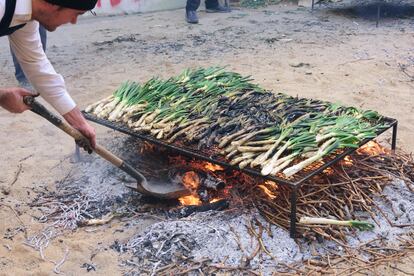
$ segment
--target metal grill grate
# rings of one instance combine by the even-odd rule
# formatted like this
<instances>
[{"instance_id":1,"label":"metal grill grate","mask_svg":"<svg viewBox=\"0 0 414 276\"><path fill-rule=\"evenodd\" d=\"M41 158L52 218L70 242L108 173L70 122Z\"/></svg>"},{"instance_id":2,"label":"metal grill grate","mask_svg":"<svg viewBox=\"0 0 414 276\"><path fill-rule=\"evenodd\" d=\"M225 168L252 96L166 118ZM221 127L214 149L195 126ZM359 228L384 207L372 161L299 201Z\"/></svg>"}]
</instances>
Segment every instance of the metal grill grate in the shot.
<instances>
[{"instance_id":1,"label":"metal grill grate","mask_svg":"<svg viewBox=\"0 0 414 276\"><path fill-rule=\"evenodd\" d=\"M99 124L121 132L126 134L170 149L178 152L184 155L200 159L223 166L224 167L245 172L252 175L258 176L264 179L275 181L275 182L297 188L306 180L315 175L321 172L325 169L341 160L346 156L357 150L355 148L351 148L339 151L337 151L326 157L320 162L309 166L300 172L289 178L284 177L281 173L276 176L264 176L257 170L249 168L241 169L237 166L230 165L217 151L210 149L210 152L201 152L194 147L186 145L179 145L178 143L170 144L148 135L132 131L125 124L112 122L107 120L98 118L95 116L88 113L84 112L85 117L89 120ZM377 133L378 136L387 130L393 127L394 131L393 136L396 135L397 120L391 118L383 117L382 122L388 126L388 128L382 130ZM360 147L373 139L368 139L361 142L358 147ZM395 137L393 137L393 149L395 146Z\"/></svg>"}]
</instances>

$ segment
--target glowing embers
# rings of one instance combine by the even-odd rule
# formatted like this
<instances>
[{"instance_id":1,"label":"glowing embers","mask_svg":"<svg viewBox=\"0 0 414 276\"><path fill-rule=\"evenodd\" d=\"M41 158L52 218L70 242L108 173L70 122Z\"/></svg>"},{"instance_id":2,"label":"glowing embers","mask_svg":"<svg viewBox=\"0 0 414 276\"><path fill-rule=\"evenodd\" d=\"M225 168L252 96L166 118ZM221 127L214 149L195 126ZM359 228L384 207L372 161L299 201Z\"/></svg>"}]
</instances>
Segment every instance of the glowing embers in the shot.
<instances>
[{"instance_id":1,"label":"glowing embers","mask_svg":"<svg viewBox=\"0 0 414 276\"><path fill-rule=\"evenodd\" d=\"M388 155L392 152L389 149L382 146L378 143L375 141L370 141L355 151L358 155L377 156L384 155ZM349 154L347 157L346 155L342 161L341 160L341 165L348 167L350 167L354 165L355 161Z\"/></svg>"},{"instance_id":2,"label":"glowing embers","mask_svg":"<svg viewBox=\"0 0 414 276\"><path fill-rule=\"evenodd\" d=\"M216 172L224 173L224 169L220 166L208 162L193 160L189 161L179 157L169 158L179 166L184 168L176 171L173 176L174 181L180 181L191 193L191 195L179 198L180 205L201 205L205 203L212 203L219 200L224 197L227 192L226 182L222 177L215 173Z\"/></svg>"},{"instance_id":3,"label":"glowing embers","mask_svg":"<svg viewBox=\"0 0 414 276\"><path fill-rule=\"evenodd\" d=\"M375 141L370 141L357 150L357 152L358 154L373 155L390 154L390 150L382 146Z\"/></svg>"},{"instance_id":4,"label":"glowing embers","mask_svg":"<svg viewBox=\"0 0 414 276\"><path fill-rule=\"evenodd\" d=\"M198 196L188 195L190 196L186 196L179 198L181 205L201 205L202 203L199 197Z\"/></svg>"},{"instance_id":5,"label":"glowing embers","mask_svg":"<svg viewBox=\"0 0 414 276\"><path fill-rule=\"evenodd\" d=\"M262 184L258 185L258 186L264 193L267 196L271 199L275 199L277 196L278 185L275 182L267 180Z\"/></svg>"},{"instance_id":6,"label":"glowing embers","mask_svg":"<svg viewBox=\"0 0 414 276\"><path fill-rule=\"evenodd\" d=\"M216 164L213 164L208 162L204 162L204 168L209 171L215 172L216 171L222 171L225 169L221 166Z\"/></svg>"},{"instance_id":7,"label":"glowing embers","mask_svg":"<svg viewBox=\"0 0 414 276\"><path fill-rule=\"evenodd\" d=\"M186 188L190 190L193 193L197 192L197 190L200 185L200 178L196 172L192 171L187 171L189 172L185 172L182 176L182 182Z\"/></svg>"},{"instance_id":8,"label":"glowing embers","mask_svg":"<svg viewBox=\"0 0 414 276\"><path fill-rule=\"evenodd\" d=\"M183 174L181 179L184 186L191 191L192 195L186 196L179 198L180 203L183 205L201 205L202 203L199 196L197 195L197 191L200 186L200 177L193 171L188 171Z\"/></svg>"},{"instance_id":9,"label":"glowing embers","mask_svg":"<svg viewBox=\"0 0 414 276\"><path fill-rule=\"evenodd\" d=\"M348 155L349 156L345 156L343 160L341 162L342 165L347 166L352 166L354 163L353 159Z\"/></svg>"}]
</instances>

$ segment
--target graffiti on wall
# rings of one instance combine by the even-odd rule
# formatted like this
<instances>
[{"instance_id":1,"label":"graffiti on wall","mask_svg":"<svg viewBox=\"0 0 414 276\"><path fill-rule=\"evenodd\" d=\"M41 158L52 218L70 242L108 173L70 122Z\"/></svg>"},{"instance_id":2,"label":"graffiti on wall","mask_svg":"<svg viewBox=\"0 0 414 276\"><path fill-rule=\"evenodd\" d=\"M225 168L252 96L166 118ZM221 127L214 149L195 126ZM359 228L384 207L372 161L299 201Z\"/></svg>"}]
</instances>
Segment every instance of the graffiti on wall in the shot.
<instances>
[{"instance_id":1,"label":"graffiti on wall","mask_svg":"<svg viewBox=\"0 0 414 276\"><path fill-rule=\"evenodd\" d=\"M119 5L120 3L121 5L122 0L109 0L109 3L111 7L115 7ZM98 8L101 8L102 6L102 0L98 0L97 5ZM135 0L132 2L140 2L140 0Z\"/></svg>"}]
</instances>

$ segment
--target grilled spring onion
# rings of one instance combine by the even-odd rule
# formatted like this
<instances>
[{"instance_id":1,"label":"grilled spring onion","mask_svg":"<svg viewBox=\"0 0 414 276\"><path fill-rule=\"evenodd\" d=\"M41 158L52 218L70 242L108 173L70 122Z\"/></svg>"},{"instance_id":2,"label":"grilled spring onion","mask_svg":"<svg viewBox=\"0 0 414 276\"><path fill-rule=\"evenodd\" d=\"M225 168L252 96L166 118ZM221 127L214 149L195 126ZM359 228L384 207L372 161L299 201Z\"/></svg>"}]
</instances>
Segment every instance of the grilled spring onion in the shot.
<instances>
[{"instance_id":1,"label":"grilled spring onion","mask_svg":"<svg viewBox=\"0 0 414 276\"><path fill-rule=\"evenodd\" d=\"M347 107L317 100L305 99L267 92L251 82L250 77L245 77L233 72L228 72L220 67L187 69L178 76L165 80L153 78L142 84L127 82L121 85L113 95L88 107L86 111L111 121L124 121L132 129L149 133L158 138L174 142L179 137L190 142L198 142L199 148L212 145L221 148L229 161L243 168L248 165L261 168L265 174L275 174L283 169L290 176L338 148L353 147L365 139L373 137L383 127L377 123L381 116L373 111L362 111L353 107ZM285 170L294 160L297 164ZM297 163L299 158L303 162Z\"/></svg>"},{"instance_id":2,"label":"grilled spring onion","mask_svg":"<svg viewBox=\"0 0 414 276\"><path fill-rule=\"evenodd\" d=\"M301 162L293 166L288 168L283 171L286 177L290 177L297 173L308 166L317 161L318 161L328 154L334 150L338 148L338 142L336 138L332 138L323 143L316 153L316 154L309 158L304 160ZM263 170L262 173L263 175Z\"/></svg>"},{"instance_id":3,"label":"grilled spring onion","mask_svg":"<svg viewBox=\"0 0 414 276\"><path fill-rule=\"evenodd\" d=\"M310 133L305 132L295 137L290 138L272 157L266 164L261 171L261 175L269 175L275 168L279 163L278 161L281 155L288 149L293 149L295 153L299 153L306 149L315 147L315 136ZM297 155L293 155L293 157Z\"/></svg>"},{"instance_id":4,"label":"grilled spring onion","mask_svg":"<svg viewBox=\"0 0 414 276\"><path fill-rule=\"evenodd\" d=\"M351 220L347 221L343 221L332 219L323 218L309 217L302 217L299 222L299 223L304 224L315 224L336 225L352 227L353 227L361 231L371 231L375 228L374 224L365 221Z\"/></svg>"}]
</instances>

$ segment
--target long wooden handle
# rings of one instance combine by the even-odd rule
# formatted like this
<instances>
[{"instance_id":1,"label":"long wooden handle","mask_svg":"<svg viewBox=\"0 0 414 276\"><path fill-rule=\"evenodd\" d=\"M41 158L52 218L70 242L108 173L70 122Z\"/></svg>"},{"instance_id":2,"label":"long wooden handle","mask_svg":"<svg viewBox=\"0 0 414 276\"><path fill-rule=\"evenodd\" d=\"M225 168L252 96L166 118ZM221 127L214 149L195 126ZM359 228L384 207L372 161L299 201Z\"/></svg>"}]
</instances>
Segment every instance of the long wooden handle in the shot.
<instances>
[{"instance_id":1,"label":"long wooden handle","mask_svg":"<svg viewBox=\"0 0 414 276\"><path fill-rule=\"evenodd\" d=\"M124 162L124 161L115 155L113 154L104 147L98 144L97 143L95 147L93 150L99 155L117 167L121 167ZM71 136L76 140L74 141L84 141L84 143L90 144L87 138L81 133L76 129L71 126L66 122L62 121L62 122L58 127L64 131L66 133Z\"/></svg>"},{"instance_id":2,"label":"long wooden handle","mask_svg":"<svg viewBox=\"0 0 414 276\"><path fill-rule=\"evenodd\" d=\"M72 137L78 142L80 141L82 145L90 145L89 140L81 133L76 129L71 126L66 122L49 111L42 105L36 101L34 97L30 96L24 96L23 100L25 104L31 107L31 111L41 116L59 128ZM89 146L89 148L93 150L99 155L117 167L122 168L124 161L110 152L105 148L97 144L94 149Z\"/></svg>"},{"instance_id":3,"label":"long wooden handle","mask_svg":"<svg viewBox=\"0 0 414 276\"><path fill-rule=\"evenodd\" d=\"M97 144L94 149L90 146L90 142L84 135L57 116L50 112L42 105L36 101L34 97L30 96L25 96L23 100L25 104L31 107L31 111L41 116L46 119L53 124L75 139L79 143L86 146L87 149L93 150L99 155L103 158L130 175L134 177L137 181L137 190L143 193L152 194L142 187L147 186L147 181L144 175L143 175L121 159L110 152L105 148Z\"/></svg>"},{"instance_id":4,"label":"long wooden handle","mask_svg":"<svg viewBox=\"0 0 414 276\"><path fill-rule=\"evenodd\" d=\"M152 194L151 192L143 188L143 187L147 185L147 181L145 176L135 169L129 164L113 154L101 145L96 144L95 148L93 149L97 154L128 174L135 178L137 181L137 185L136 189L140 192L144 194ZM71 126L66 122L61 120L61 123L57 126L71 136L77 141L83 141L83 144L89 145L89 140L82 134L76 129Z\"/></svg>"}]
</instances>

